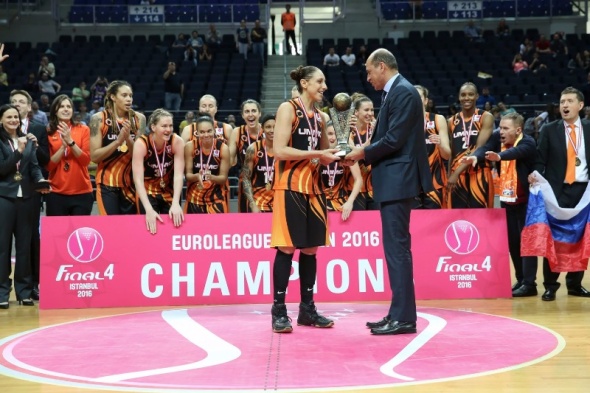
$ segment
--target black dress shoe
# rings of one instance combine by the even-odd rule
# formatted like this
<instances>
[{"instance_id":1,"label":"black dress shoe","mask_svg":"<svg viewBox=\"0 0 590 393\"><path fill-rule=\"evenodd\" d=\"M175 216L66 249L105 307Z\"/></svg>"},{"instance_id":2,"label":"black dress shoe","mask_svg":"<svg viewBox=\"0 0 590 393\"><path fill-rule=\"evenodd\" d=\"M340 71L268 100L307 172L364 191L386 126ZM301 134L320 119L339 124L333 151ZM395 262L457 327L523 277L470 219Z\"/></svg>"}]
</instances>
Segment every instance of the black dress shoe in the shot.
<instances>
[{"instance_id":1,"label":"black dress shoe","mask_svg":"<svg viewBox=\"0 0 590 393\"><path fill-rule=\"evenodd\" d=\"M511 287L512 291L514 291L520 288L523 284L521 282L517 282Z\"/></svg>"},{"instance_id":2,"label":"black dress shoe","mask_svg":"<svg viewBox=\"0 0 590 393\"><path fill-rule=\"evenodd\" d=\"M38 286L34 286L34 287L31 294L31 298L34 300L39 301L39 288Z\"/></svg>"},{"instance_id":3,"label":"black dress shoe","mask_svg":"<svg viewBox=\"0 0 590 393\"><path fill-rule=\"evenodd\" d=\"M417 332L416 327L416 322L406 322L394 321L390 321L385 325L378 328L371 329L371 333L374 335L386 335L409 334Z\"/></svg>"},{"instance_id":4,"label":"black dress shoe","mask_svg":"<svg viewBox=\"0 0 590 393\"><path fill-rule=\"evenodd\" d=\"M367 328L372 328L370 329L382 327L386 325L386 324L390 322L389 316L385 316L384 318L376 322L367 322L366 325Z\"/></svg>"},{"instance_id":5,"label":"black dress shoe","mask_svg":"<svg viewBox=\"0 0 590 393\"><path fill-rule=\"evenodd\" d=\"M556 290L550 289L546 289L541 298L544 301L554 301L556 298Z\"/></svg>"},{"instance_id":6,"label":"black dress shoe","mask_svg":"<svg viewBox=\"0 0 590 393\"><path fill-rule=\"evenodd\" d=\"M574 289L568 289L568 295L582 297L590 297L590 291L589 291L582 286L578 287L580 288Z\"/></svg>"},{"instance_id":7,"label":"black dress shoe","mask_svg":"<svg viewBox=\"0 0 590 393\"><path fill-rule=\"evenodd\" d=\"M512 291L512 297L524 297L537 296L538 294L537 288L534 286L526 285L522 285L517 289Z\"/></svg>"}]
</instances>

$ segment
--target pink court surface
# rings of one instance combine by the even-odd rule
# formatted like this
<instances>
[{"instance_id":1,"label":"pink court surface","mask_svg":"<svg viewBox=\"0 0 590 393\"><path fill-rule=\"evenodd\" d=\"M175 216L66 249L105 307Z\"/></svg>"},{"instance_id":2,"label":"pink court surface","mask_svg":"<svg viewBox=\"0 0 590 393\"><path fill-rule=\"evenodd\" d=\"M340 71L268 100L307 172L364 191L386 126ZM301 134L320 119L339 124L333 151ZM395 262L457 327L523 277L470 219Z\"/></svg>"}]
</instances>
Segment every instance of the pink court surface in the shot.
<instances>
[{"instance_id":1,"label":"pink court surface","mask_svg":"<svg viewBox=\"0 0 590 393\"><path fill-rule=\"evenodd\" d=\"M15 381L16 388L1 391L61 392L99 390L149 392L306 391L388 391L410 385L415 388L467 379L477 386L479 379L515 373L551 361L565 349L565 339L557 332L530 322L476 311L474 304L494 303L510 308L513 300L463 301L464 308L443 308L422 305L418 310L418 334L395 336L371 336L364 322L381 319L387 307L383 304L349 303L329 303L317 305L320 312L336 321L334 329L324 329L296 326L297 304L287 305L295 326L292 334L273 334L270 328L270 305L201 306L192 308L170 308L154 310L108 310L109 315L97 317L99 310L57 310L39 312L39 328L16 333L0 338L0 387L9 380ZM55 324L57 314L79 315L86 311L86 318ZM27 390L19 390L19 380L27 380ZM462 301L451 301L452 305L460 305Z\"/></svg>"}]
</instances>

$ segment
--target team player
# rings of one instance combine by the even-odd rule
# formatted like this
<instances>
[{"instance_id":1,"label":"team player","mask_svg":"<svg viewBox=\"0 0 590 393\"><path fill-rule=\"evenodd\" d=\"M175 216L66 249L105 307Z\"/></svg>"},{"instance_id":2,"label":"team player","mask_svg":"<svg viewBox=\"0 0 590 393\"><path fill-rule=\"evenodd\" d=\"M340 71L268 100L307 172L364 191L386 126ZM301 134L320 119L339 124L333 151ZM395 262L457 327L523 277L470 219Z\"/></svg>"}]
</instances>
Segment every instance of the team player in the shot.
<instances>
[{"instance_id":1,"label":"team player","mask_svg":"<svg viewBox=\"0 0 590 393\"><path fill-rule=\"evenodd\" d=\"M89 127L72 119L74 111L72 100L66 95L59 95L53 100L49 113L48 138L49 143L50 159L47 167L52 190L46 197L47 216L90 215L94 201L88 167L90 160L90 132Z\"/></svg>"},{"instance_id":2,"label":"team player","mask_svg":"<svg viewBox=\"0 0 590 393\"><path fill-rule=\"evenodd\" d=\"M145 130L146 124L145 115L132 111L133 95L132 88L128 82L119 80L109 83L105 97L104 110L93 115L90 121L90 159L97 164L96 177L96 199L100 215L136 214L135 199L135 192L132 177L131 161L133 148L136 137Z\"/></svg>"},{"instance_id":3,"label":"team player","mask_svg":"<svg viewBox=\"0 0 590 393\"><path fill-rule=\"evenodd\" d=\"M300 249L299 262L300 290L301 299L297 324L326 328L333 326L333 321L319 314L313 301L313 290L316 279L316 253L318 247L329 244L327 222L326 201L321 189L318 164L327 165L339 159L335 154L339 149L330 149L325 130L328 116L317 109L315 104L323 102L323 94L327 89L324 74L318 68L311 66L300 66L289 74L296 83L302 96L281 104L277 113L274 143L275 165L274 194L271 241L271 246L277 248L273 269L273 283L272 330L277 333L291 332L292 328L285 304L285 296L291 272L293 255L296 249Z\"/></svg>"},{"instance_id":4,"label":"team player","mask_svg":"<svg viewBox=\"0 0 590 393\"><path fill-rule=\"evenodd\" d=\"M210 116L201 116L196 120L198 137L185 145L185 172L187 183L187 198L185 209L186 213L227 213L229 209L226 184L230 165L229 147L220 139L215 137L214 122Z\"/></svg>"},{"instance_id":5,"label":"team player","mask_svg":"<svg viewBox=\"0 0 590 393\"><path fill-rule=\"evenodd\" d=\"M214 129L216 137L220 139L227 144L229 141L233 128L229 124L214 120L218 109L215 97L209 94L207 94L202 96L199 102L199 110L200 114L208 114L213 120ZM185 143L197 137L197 128L194 122L184 128L181 135Z\"/></svg>"},{"instance_id":6,"label":"team player","mask_svg":"<svg viewBox=\"0 0 590 393\"><path fill-rule=\"evenodd\" d=\"M168 213L173 222L174 226L179 227L184 220L183 212L180 203L183 184L184 162L184 143L180 137L174 134L172 114L162 109L156 109L149 118L150 133L139 137L134 147L132 165L137 197L137 208L140 213L145 215L147 229L154 235L157 230L157 221L164 222L160 215Z\"/></svg>"},{"instance_id":7,"label":"team player","mask_svg":"<svg viewBox=\"0 0 590 393\"><path fill-rule=\"evenodd\" d=\"M250 207L250 211L255 213L262 212L271 212L272 208L274 192L272 189L274 174L274 164L273 143L275 123L275 115L264 115L261 122L264 138L250 145L247 149L244 163L240 176L242 180L243 187L243 191Z\"/></svg>"},{"instance_id":8,"label":"team player","mask_svg":"<svg viewBox=\"0 0 590 393\"><path fill-rule=\"evenodd\" d=\"M323 190L326 196L327 210L332 211L338 211L342 213L342 220L347 220L353 210L354 202L360 191L363 184L363 180L358 162L351 166L347 166L341 165L337 160L327 165L321 167L321 178ZM331 147L337 146L337 141L334 128L328 126L326 132ZM353 186L350 192L348 190L349 179L352 179Z\"/></svg>"},{"instance_id":9,"label":"team player","mask_svg":"<svg viewBox=\"0 0 590 393\"><path fill-rule=\"evenodd\" d=\"M254 143L261 139L263 135L259 121L261 114L261 108L259 103L251 98L242 103L241 108L241 114L246 124L233 129L229 145L229 151L232 166L237 163L238 168L242 168L244 164L247 149ZM249 205L243 188L242 178L240 174L238 193L238 212L250 212Z\"/></svg>"},{"instance_id":10,"label":"team player","mask_svg":"<svg viewBox=\"0 0 590 393\"><path fill-rule=\"evenodd\" d=\"M445 164L450 157L451 153L446 120L443 116L429 112L425 112L425 139L434 189L435 190L428 193L420 193L417 200L417 207L428 209L446 207L445 200L445 191L447 175L447 169ZM415 88L419 91L425 110L427 105L429 92L425 87L416 84Z\"/></svg>"},{"instance_id":11,"label":"team player","mask_svg":"<svg viewBox=\"0 0 590 393\"><path fill-rule=\"evenodd\" d=\"M468 163L461 164L462 158L469 155L478 148L485 145L493 131L494 117L488 112L476 108L476 103L478 96L477 88L472 82L466 82L461 87L459 93L459 99L461 106L460 112L451 117L448 122L451 141L451 168L449 177L447 181L447 186L450 208L492 208L494 195L493 188L493 180L490 167L485 163L478 163L474 168Z\"/></svg>"},{"instance_id":12,"label":"team player","mask_svg":"<svg viewBox=\"0 0 590 393\"><path fill-rule=\"evenodd\" d=\"M360 95L355 99L355 94L352 95L353 100L354 116L357 122L352 127L350 138L350 143L354 146L360 147L369 143L371 139L374 128L374 121L375 119L373 102L366 96ZM362 185L359 194L354 200L354 205L353 210L375 210L377 207L373 201L373 189L371 179L371 166L366 164L364 160L359 160L358 163L362 178ZM350 178L347 187L351 194L354 187L354 179Z\"/></svg>"}]
</instances>

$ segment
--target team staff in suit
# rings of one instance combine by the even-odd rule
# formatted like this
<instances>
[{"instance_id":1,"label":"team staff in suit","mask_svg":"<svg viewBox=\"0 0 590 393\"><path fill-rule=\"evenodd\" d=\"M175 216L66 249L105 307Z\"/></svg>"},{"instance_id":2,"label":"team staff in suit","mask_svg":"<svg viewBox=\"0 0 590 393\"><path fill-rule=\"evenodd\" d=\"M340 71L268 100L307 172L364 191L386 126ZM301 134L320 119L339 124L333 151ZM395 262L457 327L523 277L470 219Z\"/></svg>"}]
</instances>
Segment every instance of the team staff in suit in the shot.
<instances>
[{"instance_id":1,"label":"team staff in suit","mask_svg":"<svg viewBox=\"0 0 590 393\"><path fill-rule=\"evenodd\" d=\"M464 158L461 163L469 162L473 166L486 160L497 163L500 175L501 196L500 194L501 207L506 211L509 250L515 271L516 283L513 287L512 293L513 297L536 296L538 293L536 287L537 257L522 257L520 252L521 246L521 233L525 225L528 198L529 194L528 175L532 172L536 158L536 142L534 138L523 133L524 120L522 116L514 112L503 116L500 122L500 131L493 133L485 145L479 148L470 156Z\"/></svg>"},{"instance_id":2,"label":"team staff in suit","mask_svg":"<svg viewBox=\"0 0 590 393\"><path fill-rule=\"evenodd\" d=\"M7 104L0 106L0 216L2 220L0 227L0 309L6 309L10 307L8 301L13 282L10 278L12 243L13 235L15 240L16 259L14 271L14 286L17 299L19 303L28 306L33 306L32 292L33 288L32 282L30 257L31 253L31 238L35 224L33 220L33 201L32 196L35 191L36 183L45 181L37 161L35 152L36 146L36 140L32 136L27 136L22 132L20 114L14 106Z\"/></svg>"},{"instance_id":3,"label":"team staff in suit","mask_svg":"<svg viewBox=\"0 0 590 393\"><path fill-rule=\"evenodd\" d=\"M32 121L28 116L32 109L32 98L26 90L13 90L10 94L10 104L16 107L19 112L21 119L21 128L24 134L36 137L36 157L44 178L48 179L48 172L44 169L50 160L48 137L46 127L42 124ZM40 263L40 234L39 227L42 204L42 193L33 193L33 222L37 224L33 226L32 230L31 249L31 263L33 286L33 291L32 298L39 301Z\"/></svg>"},{"instance_id":4,"label":"team staff in suit","mask_svg":"<svg viewBox=\"0 0 590 393\"><path fill-rule=\"evenodd\" d=\"M561 208L571 208L575 207L583 195L588 185L590 164L590 122L580 118L579 113L584 107L584 96L580 91L572 87L567 87L561 93L559 106L562 119L554 121L544 126L539 138L537 150L538 154L535 168L549 183ZM553 301L561 284L557 281L560 273L551 271L548 260L544 257L543 270L545 291L541 299L545 301ZM566 276L566 283L568 294L573 296L590 297L590 292L582 286L583 271L568 272ZM529 177L529 182L534 183L535 177L532 173Z\"/></svg>"},{"instance_id":5,"label":"team staff in suit","mask_svg":"<svg viewBox=\"0 0 590 393\"><path fill-rule=\"evenodd\" d=\"M383 236L383 243L393 298L387 316L378 322L367 322L372 334L378 335L416 333L417 314L413 278L413 265L411 249L411 238L409 230L410 214L414 199L421 192L433 192L432 179L429 168L424 135L424 112L421 98L415 87L399 74L397 61L392 53L384 49L376 49L366 61L367 81L377 90L383 90L383 100L373 136L369 143L359 147L355 146L346 157L348 162L364 159L366 164L372 165L373 197L380 206Z\"/></svg>"}]
</instances>

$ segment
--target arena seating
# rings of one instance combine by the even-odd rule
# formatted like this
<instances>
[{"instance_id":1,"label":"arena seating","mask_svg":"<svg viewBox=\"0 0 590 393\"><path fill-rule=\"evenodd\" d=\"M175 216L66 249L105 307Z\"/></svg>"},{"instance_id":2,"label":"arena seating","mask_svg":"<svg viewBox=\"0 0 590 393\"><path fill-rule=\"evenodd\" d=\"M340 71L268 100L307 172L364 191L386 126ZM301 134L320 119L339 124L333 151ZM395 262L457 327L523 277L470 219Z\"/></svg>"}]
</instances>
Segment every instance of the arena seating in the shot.
<instances>
[{"instance_id":1,"label":"arena seating","mask_svg":"<svg viewBox=\"0 0 590 393\"><path fill-rule=\"evenodd\" d=\"M412 31L407 38L399 38L396 44L392 38L386 38L380 41L375 38L368 39L356 38L350 41L353 47L353 52L357 52L359 45L367 45L369 52L376 47L381 46L389 49L395 54L402 74L413 83L422 85L428 88L432 97L438 105L448 105L456 101L459 87L466 81L471 81L480 87L488 86L497 101L504 100L508 105L534 106L557 101L559 92L567 86L581 87L586 81L586 71L579 69L570 72L567 68L568 57L564 55L560 56L543 55L541 60L548 68L535 73L525 71L519 74L513 72L511 62L525 36L535 39L540 35L536 29L527 30L513 29L510 37L496 37L491 30L484 33L485 43L469 43L463 35L463 31L442 31L437 34L433 31ZM339 67L323 67L323 58L330 47L336 47L339 54L343 54L343 49L350 42L332 39L309 39L307 47L307 62L325 70L328 88L327 96L330 100L333 95L341 91L352 93L357 91L367 94L378 104L380 95L366 82L366 73L362 67L350 67L343 64ZM590 47L590 35L567 34L566 39L571 55ZM490 77L482 78L480 73L487 73Z\"/></svg>"},{"instance_id":2,"label":"arena seating","mask_svg":"<svg viewBox=\"0 0 590 393\"><path fill-rule=\"evenodd\" d=\"M170 60L177 62L178 70L185 83L186 94L181 110L196 109L199 97L208 92L217 97L220 110L235 110L244 99L249 98L260 100L263 63L259 58L251 58L247 63L235 51L234 35L224 36L225 45L220 46L212 61L199 63L196 67L190 62L183 61L183 48L169 48L175 36L143 35L122 35L118 37L112 36L73 36L61 36L59 42L38 44L33 49L30 43L6 43L6 50L10 55L12 61L6 63L4 68L10 76L13 88L21 87L30 72L37 72L40 57L49 48L58 55L51 56L57 70L55 80L62 85L62 91L68 94L81 81L85 81L89 88L99 75L106 76L108 80L123 79L131 83L134 89L134 105L141 109L152 110L163 105L164 87L163 75ZM7 101L7 92L0 91L0 100Z\"/></svg>"}]
</instances>

